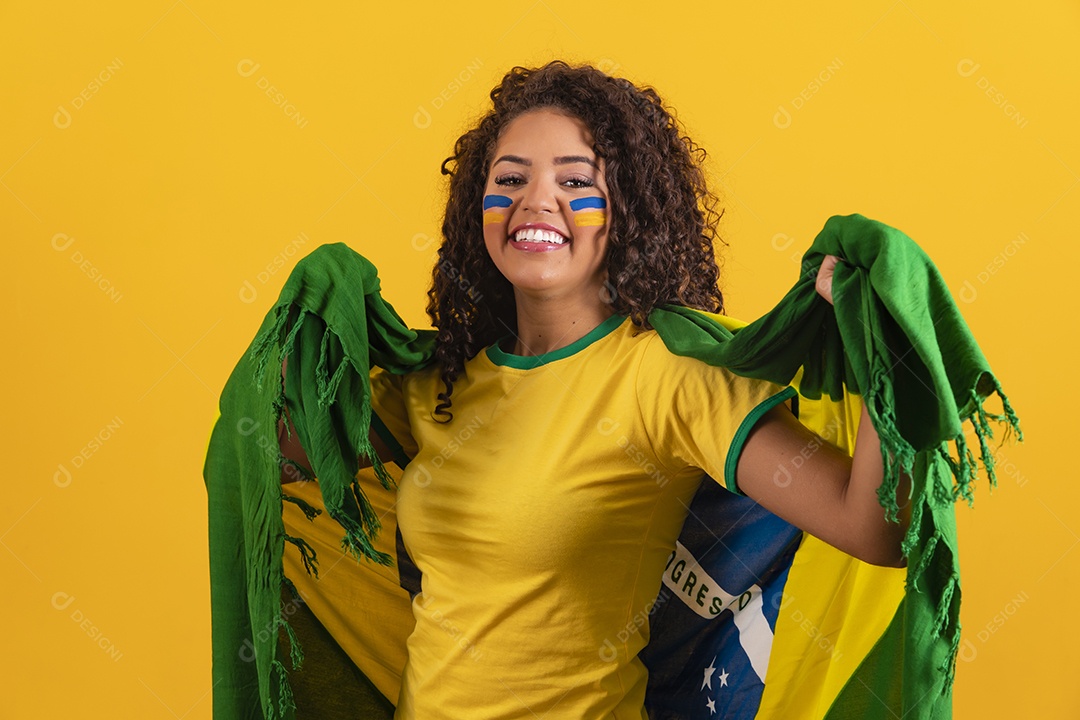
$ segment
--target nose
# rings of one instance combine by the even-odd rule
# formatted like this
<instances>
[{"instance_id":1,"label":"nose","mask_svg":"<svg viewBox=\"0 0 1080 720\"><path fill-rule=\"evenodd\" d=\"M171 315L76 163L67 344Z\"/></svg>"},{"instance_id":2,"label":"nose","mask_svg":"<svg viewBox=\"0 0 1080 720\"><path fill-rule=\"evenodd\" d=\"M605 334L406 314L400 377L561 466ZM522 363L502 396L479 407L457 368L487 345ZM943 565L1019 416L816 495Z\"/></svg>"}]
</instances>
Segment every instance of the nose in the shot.
<instances>
[{"instance_id":1,"label":"nose","mask_svg":"<svg viewBox=\"0 0 1080 720\"><path fill-rule=\"evenodd\" d=\"M555 213L558 209L558 202L556 198L557 184L553 178L545 177L538 173L526 186L522 202L522 209L527 212L544 213Z\"/></svg>"}]
</instances>

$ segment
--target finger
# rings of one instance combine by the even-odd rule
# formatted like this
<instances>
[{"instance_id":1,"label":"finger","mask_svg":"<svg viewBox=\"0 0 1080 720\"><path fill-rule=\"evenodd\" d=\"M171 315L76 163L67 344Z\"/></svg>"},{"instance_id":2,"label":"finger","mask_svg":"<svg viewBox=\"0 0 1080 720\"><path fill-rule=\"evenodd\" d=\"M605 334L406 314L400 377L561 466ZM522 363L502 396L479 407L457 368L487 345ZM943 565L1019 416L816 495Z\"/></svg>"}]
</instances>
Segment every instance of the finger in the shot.
<instances>
[{"instance_id":1,"label":"finger","mask_svg":"<svg viewBox=\"0 0 1080 720\"><path fill-rule=\"evenodd\" d=\"M818 272L815 283L815 288L819 295L831 303L833 302L832 287L832 282L834 274L834 270L839 258L837 256L827 255L823 260Z\"/></svg>"}]
</instances>

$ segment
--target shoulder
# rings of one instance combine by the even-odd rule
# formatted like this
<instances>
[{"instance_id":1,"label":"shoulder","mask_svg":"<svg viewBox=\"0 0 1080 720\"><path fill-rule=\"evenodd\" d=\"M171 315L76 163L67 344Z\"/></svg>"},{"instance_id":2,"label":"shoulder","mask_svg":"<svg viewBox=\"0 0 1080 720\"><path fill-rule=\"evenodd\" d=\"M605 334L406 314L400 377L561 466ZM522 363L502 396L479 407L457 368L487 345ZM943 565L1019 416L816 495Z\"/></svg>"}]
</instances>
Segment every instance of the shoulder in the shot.
<instances>
[{"instance_id":1,"label":"shoulder","mask_svg":"<svg viewBox=\"0 0 1080 720\"><path fill-rule=\"evenodd\" d=\"M652 386L677 386L687 382L705 383L717 388L726 388L762 382L737 375L726 367L709 364L699 357L674 352L668 346L661 335L655 330L649 330L640 347L640 360L639 381Z\"/></svg>"},{"instance_id":2,"label":"shoulder","mask_svg":"<svg viewBox=\"0 0 1080 720\"><path fill-rule=\"evenodd\" d=\"M737 374L727 367L710 364L699 357L677 353L668 348L660 334L654 331L642 349L637 381L638 396L643 407L653 407L658 412L694 415L701 413L714 418L720 415L744 418L760 407L770 407L786 400L794 393L792 389L770 381Z\"/></svg>"},{"instance_id":3,"label":"shoulder","mask_svg":"<svg viewBox=\"0 0 1080 720\"><path fill-rule=\"evenodd\" d=\"M436 393L432 391L436 386L441 387L441 373L439 364L432 364L422 369L404 374L394 373L377 366L372 366L369 375L373 401L377 403L397 402L398 403L421 396L430 396L433 403Z\"/></svg>"}]
</instances>

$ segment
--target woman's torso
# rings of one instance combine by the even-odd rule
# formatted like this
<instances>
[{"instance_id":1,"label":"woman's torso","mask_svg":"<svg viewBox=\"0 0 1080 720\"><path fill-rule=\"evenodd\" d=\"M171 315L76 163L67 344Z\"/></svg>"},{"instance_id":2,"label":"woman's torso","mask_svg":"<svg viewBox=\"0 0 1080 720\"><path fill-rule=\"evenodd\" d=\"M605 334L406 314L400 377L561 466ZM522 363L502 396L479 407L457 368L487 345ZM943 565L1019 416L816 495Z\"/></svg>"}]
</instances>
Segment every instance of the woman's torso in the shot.
<instances>
[{"instance_id":1,"label":"woman's torso","mask_svg":"<svg viewBox=\"0 0 1080 720\"><path fill-rule=\"evenodd\" d=\"M453 422L439 424L430 417L435 397L443 388L437 370L408 375L403 382L404 411L416 447L398 488L398 522L407 552L422 574L422 592L412 600L416 626L410 637L397 718L512 718L517 717L642 718L647 673L637 656L648 640L648 614L704 467L720 478L731 438L750 408L777 388L670 354L653 331L644 332L615 315L579 341L559 351L534 358L511 356L494 346L472 358L453 388ZM700 417L687 411L703 393Z\"/></svg>"}]
</instances>

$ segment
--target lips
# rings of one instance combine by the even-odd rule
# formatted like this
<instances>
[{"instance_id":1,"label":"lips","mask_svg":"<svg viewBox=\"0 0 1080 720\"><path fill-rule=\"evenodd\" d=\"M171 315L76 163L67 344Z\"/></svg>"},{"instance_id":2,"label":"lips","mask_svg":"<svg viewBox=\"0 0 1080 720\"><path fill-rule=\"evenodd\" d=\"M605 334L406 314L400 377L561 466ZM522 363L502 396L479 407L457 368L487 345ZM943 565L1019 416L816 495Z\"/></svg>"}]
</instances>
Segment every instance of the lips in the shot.
<instances>
[{"instance_id":1,"label":"lips","mask_svg":"<svg viewBox=\"0 0 1080 720\"><path fill-rule=\"evenodd\" d=\"M508 241L516 249L535 252L555 250L569 245L571 240L564 232L553 226L546 223L524 223L515 227L509 234Z\"/></svg>"}]
</instances>

